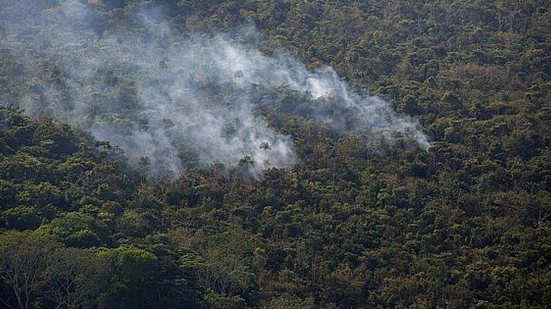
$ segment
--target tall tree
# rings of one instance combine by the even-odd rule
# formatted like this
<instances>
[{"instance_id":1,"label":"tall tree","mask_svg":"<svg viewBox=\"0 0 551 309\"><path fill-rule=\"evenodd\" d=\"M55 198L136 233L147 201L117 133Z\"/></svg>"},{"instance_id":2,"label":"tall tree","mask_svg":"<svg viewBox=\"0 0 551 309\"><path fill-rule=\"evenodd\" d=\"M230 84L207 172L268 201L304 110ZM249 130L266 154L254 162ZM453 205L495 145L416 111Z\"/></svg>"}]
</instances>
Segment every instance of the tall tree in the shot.
<instances>
[{"instance_id":1,"label":"tall tree","mask_svg":"<svg viewBox=\"0 0 551 309\"><path fill-rule=\"evenodd\" d=\"M55 241L36 233L28 232L11 232L0 235L0 276L11 288L17 301L18 306L25 309L30 308L33 295L39 288L44 279L44 271L47 265L47 260L50 255L58 245ZM8 305L8 301L4 301L6 305Z\"/></svg>"}]
</instances>

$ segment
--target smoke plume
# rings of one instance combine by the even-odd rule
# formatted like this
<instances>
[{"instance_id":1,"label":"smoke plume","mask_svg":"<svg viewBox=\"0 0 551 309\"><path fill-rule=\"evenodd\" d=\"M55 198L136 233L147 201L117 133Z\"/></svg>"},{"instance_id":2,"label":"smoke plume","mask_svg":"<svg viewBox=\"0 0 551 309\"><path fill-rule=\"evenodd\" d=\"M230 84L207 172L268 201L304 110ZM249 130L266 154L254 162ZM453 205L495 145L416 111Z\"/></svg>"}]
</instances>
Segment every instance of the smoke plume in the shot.
<instances>
[{"instance_id":1,"label":"smoke plume","mask_svg":"<svg viewBox=\"0 0 551 309\"><path fill-rule=\"evenodd\" d=\"M293 55L282 49L269 55L260 51L261 35L251 27L240 29L237 34L188 33L184 35L172 29L157 9L106 10L96 1L32 1L0 0L0 43L3 70L11 79L0 83L0 104L19 106L30 116L47 115L79 127L91 133L96 139L107 141L122 148L131 163L147 166L153 176L169 172L179 175L187 169L216 162L229 166L246 164L255 175L268 168L291 168L297 160L290 137L275 131L256 111L258 89L277 89L304 94L311 108L300 116L325 123L338 130L367 132L372 136L390 142L397 136L410 136L423 148L428 148L429 144L417 121L394 112L390 104L378 97L357 95L328 65L312 71Z\"/></svg>"}]
</instances>

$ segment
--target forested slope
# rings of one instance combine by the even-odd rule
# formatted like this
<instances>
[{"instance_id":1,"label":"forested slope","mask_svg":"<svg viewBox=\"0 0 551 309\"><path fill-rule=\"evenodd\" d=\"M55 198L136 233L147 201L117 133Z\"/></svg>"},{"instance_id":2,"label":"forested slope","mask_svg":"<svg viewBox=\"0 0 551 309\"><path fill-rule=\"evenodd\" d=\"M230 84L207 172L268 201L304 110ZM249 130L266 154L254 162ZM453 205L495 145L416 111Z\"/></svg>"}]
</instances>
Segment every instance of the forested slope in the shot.
<instances>
[{"instance_id":1,"label":"forested slope","mask_svg":"<svg viewBox=\"0 0 551 309\"><path fill-rule=\"evenodd\" d=\"M360 92L370 92L391 101L395 109L418 119L433 145L426 151L399 137L394 143L367 142L359 132L339 132L325 124L303 118L299 111L308 110L308 99L301 93L267 89L255 113L262 114L271 127L292 137L298 160L292 169L268 169L258 178L246 176L247 159L231 169L218 164L190 169L179 178L148 175L146 159L140 166L129 166L117 145L94 140L88 133L46 117L24 117L26 94L41 95L36 78L55 79L55 71L22 79L24 68L4 50L0 55L0 157L0 298L6 307L71 307L143 308L198 307L235 308L258 307L276 308L443 307L548 307L551 303L551 80L551 15L549 1L297 1L285 0L207 1L172 1L89 1L102 15L101 23L115 24L140 8L160 7L158 11L175 32L226 31L253 24L264 35L262 49L267 55L285 46L313 68L330 65ZM44 10L53 10L63 1L43 1ZM0 0L16 11L17 1ZM262 104L263 100L284 102L278 105ZM181 156L193 166L192 157Z\"/></svg>"}]
</instances>

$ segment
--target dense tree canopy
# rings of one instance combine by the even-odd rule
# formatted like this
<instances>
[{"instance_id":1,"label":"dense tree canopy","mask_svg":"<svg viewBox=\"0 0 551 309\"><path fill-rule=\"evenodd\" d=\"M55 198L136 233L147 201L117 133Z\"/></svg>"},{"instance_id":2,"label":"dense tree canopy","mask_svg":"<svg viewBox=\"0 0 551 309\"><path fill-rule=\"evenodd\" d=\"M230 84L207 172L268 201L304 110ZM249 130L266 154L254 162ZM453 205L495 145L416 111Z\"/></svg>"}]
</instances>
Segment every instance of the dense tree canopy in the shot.
<instances>
[{"instance_id":1,"label":"dense tree canopy","mask_svg":"<svg viewBox=\"0 0 551 309\"><path fill-rule=\"evenodd\" d=\"M9 106L17 106L6 100L34 91L32 81L22 84L9 78L19 69L16 59L0 56L0 154L0 298L4 307L33 307L178 308L245 308L472 307L547 307L551 302L551 16L549 1L442 1L363 0L337 1L252 0L95 1L113 22L138 6L161 6L173 29L187 34L197 29L230 29L253 23L265 36L264 50L267 54L284 45L314 68L329 63L352 85L391 100L396 110L418 118L434 144L427 152L402 139L391 145L371 143L355 133L340 134L324 124L308 121L286 111L307 108L300 93L266 90L265 99L284 102L276 106L258 104L258 111L277 129L294 137L299 162L293 169L268 169L259 181L240 176L239 167L232 173L214 163L209 167L192 169L180 179L148 178L144 170L129 167L117 146L94 140L79 129L45 118L31 119ZM56 1L43 1L44 9L55 9Z\"/></svg>"}]
</instances>

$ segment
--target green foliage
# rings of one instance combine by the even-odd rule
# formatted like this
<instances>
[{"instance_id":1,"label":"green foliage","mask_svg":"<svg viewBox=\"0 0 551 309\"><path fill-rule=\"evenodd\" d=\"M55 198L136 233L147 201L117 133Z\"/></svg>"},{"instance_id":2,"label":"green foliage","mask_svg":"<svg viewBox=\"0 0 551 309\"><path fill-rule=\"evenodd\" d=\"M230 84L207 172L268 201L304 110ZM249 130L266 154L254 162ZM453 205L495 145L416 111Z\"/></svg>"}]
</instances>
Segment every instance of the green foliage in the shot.
<instances>
[{"instance_id":1,"label":"green foliage","mask_svg":"<svg viewBox=\"0 0 551 309\"><path fill-rule=\"evenodd\" d=\"M372 142L360 133L339 135L325 125L303 120L300 115L311 113L304 94L259 88L257 112L279 131L293 136L300 161L293 170L267 170L259 182L236 177L253 162L246 156L230 176L218 165L192 170L180 179L146 182L143 174L127 169L118 150L105 142L96 142L74 128L45 119L31 120L17 111L0 107L0 298L5 306L24 308L66 306L124 308L236 308L481 307L544 307L551 303L551 158L550 5L543 1L299 1L282 0L208 1L163 1L171 28L189 34L195 29L230 29L252 22L266 35L262 49L273 54L282 45L300 56L312 69L330 63L348 82L362 91L369 89L395 103L397 111L416 116L435 143L427 153L402 140L393 146ZM39 75L28 84L12 78L27 71L11 56L0 50L0 89L21 98L41 88L36 85L56 77ZM156 6L162 1L130 1L94 1L111 21L143 5ZM121 95L130 104L136 103L129 83ZM190 168L198 164L188 153L181 155ZM141 169L152 163L144 156ZM93 94L106 102L106 94ZM219 98L229 95L221 88Z\"/></svg>"},{"instance_id":2,"label":"green foliage","mask_svg":"<svg viewBox=\"0 0 551 309\"><path fill-rule=\"evenodd\" d=\"M92 252L74 248L60 248L51 255L45 274L51 291L50 296L53 302L64 307L93 307L95 304L100 292L104 289L109 277L108 268L105 263Z\"/></svg>"},{"instance_id":3,"label":"green foliage","mask_svg":"<svg viewBox=\"0 0 551 309\"><path fill-rule=\"evenodd\" d=\"M0 235L0 275L6 285L10 291L11 300L16 299L14 303L21 308L28 308L33 305L34 295L39 293L42 283L46 280L43 275L51 256L58 244L49 238L45 237L38 233L26 232L15 232L11 231Z\"/></svg>"},{"instance_id":4,"label":"green foliage","mask_svg":"<svg viewBox=\"0 0 551 309\"><path fill-rule=\"evenodd\" d=\"M47 224L41 226L39 231L47 235L51 235L62 242L67 246L71 247L84 248L96 247L109 244L109 239L110 231L107 225L91 216L83 213L74 212L60 215Z\"/></svg>"},{"instance_id":5,"label":"green foliage","mask_svg":"<svg viewBox=\"0 0 551 309\"><path fill-rule=\"evenodd\" d=\"M154 266L157 258L152 254L139 248L129 247L120 247L113 249L101 250L97 256L109 266L110 274L109 287L102 295L100 301L100 305L105 307L134 308L148 302L148 299L151 295L150 281L154 274Z\"/></svg>"}]
</instances>

